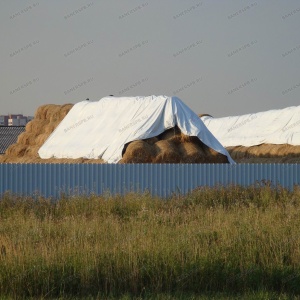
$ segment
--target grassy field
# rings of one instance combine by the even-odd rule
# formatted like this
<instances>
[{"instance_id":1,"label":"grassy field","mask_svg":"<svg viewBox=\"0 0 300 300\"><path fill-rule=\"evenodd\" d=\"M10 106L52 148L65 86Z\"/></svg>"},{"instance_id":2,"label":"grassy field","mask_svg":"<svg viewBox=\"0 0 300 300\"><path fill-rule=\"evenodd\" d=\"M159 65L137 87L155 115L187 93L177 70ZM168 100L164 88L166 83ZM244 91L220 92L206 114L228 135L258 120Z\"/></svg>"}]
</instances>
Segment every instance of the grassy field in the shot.
<instances>
[{"instance_id":1,"label":"grassy field","mask_svg":"<svg viewBox=\"0 0 300 300\"><path fill-rule=\"evenodd\" d=\"M124 196L97 196L64 198L54 203L46 199L17 198L7 194L0 199L0 299L21 298L101 299L105 298L140 299L297 299L300 295L300 188L296 187L293 192L278 188L274 189L267 184L259 184L248 188L237 187L223 188L200 188L185 196L176 195L166 200L152 197L148 194L128 194Z\"/></svg>"}]
</instances>

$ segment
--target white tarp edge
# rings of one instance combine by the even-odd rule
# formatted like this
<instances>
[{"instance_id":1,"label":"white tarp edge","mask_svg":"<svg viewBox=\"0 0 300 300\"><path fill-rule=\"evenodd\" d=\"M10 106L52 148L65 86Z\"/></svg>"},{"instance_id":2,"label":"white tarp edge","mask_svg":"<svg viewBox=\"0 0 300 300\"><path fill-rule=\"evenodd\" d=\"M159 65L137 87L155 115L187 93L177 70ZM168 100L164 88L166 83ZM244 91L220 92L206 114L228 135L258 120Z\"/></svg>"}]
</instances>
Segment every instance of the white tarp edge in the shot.
<instances>
[{"instance_id":1,"label":"white tarp edge","mask_svg":"<svg viewBox=\"0 0 300 300\"><path fill-rule=\"evenodd\" d=\"M160 96L149 96L147 97L105 97L96 102L83 101L74 105L67 115L38 151L41 158L77 158L82 157L92 159L101 158L110 163L117 163L122 157L122 151L125 144L131 141L149 138L159 135L167 129L171 128L177 125L183 133L187 135L198 136L201 141L211 148L227 156L230 163L234 163L227 151L205 126L198 116L178 98L174 97Z\"/></svg>"},{"instance_id":2,"label":"white tarp edge","mask_svg":"<svg viewBox=\"0 0 300 300\"><path fill-rule=\"evenodd\" d=\"M244 115L219 118L214 118L206 116L201 118L204 123L217 139L221 142L224 147L235 146L252 146L265 143L276 144L281 144L300 145L300 105L283 109L272 110L253 114L248 114Z\"/></svg>"}]
</instances>

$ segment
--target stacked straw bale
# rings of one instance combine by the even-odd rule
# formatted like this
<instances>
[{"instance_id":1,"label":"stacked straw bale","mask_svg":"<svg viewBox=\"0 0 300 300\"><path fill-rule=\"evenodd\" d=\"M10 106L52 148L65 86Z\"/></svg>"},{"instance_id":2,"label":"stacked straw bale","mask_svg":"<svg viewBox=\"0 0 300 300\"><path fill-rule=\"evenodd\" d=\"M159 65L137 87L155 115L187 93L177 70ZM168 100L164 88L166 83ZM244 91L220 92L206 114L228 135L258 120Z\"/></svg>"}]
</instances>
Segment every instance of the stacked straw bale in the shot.
<instances>
[{"instance_id":1,"label":"stacked straw bale","mask_svg":"<svg viewBox=\"0 0 300 300\"><path fill-rule=\"evenodd\" d=\"M248 147L242 146L228 147L227 149L233 159L238 162L261 163L265 162L268 163L300 163L300 146L295 146L287 144L262 144Z\"/></svg>"},{"instance_id":2,"label":"stacked straw bale","mask_svg":"<svg viewBox=\"0 0 300 300\"><path fill-rule=\"evenodd\" d=\"M196 137L192 137L182 134L179 128L177 126L167 130L158 136L142 140L134 141L126 144L123 150L123 156L120 163L228 163L227 157L211 149L204 144ZM89 163L104 163L103 159L86 159L82 158L74 159L41 159L38 154L39 149L71 109L73 104L58 105L52 104L48 104L39 107L36 112L33 120L26 125L25 131L19 136L16 144L10 146L4 155L0 157L0 163Z\"/></svg>"},{"instance_id":3,"label":"stacked straw bale","mask_svg":"<svg viewBox=\"0 0 300 300\"><path fill-rule=\"evenodd\" d=\"M39 149L58 125L71 109L73 104L58 105L48 104L39 107L36 112L33 120L28 123L25 128L25 132L19 135L17 142L9 147L4 155L0 157L0 163L70 163L79 163L90 162L86 159L81 158L77 159L41 159L38 154ZM93 160L93 163L103 163L103 160Z\"/></svg>"},{"instance_id":4,"label":"stacked straw bale","mask_svg":"<svg viewBox=\"0 0 300 300\"><path fill-rule=\"evenodd\" d=\"M143 140L135 141L129 143L125 145L120 163L228 163L227 157L213 150L200 141L197 137L183 135L176 125L175 127L167 130L160 135ZM103 159L87 159L83 158L73 159L41 159L38 154L39 149L71 109L73 104L58 105L48 104L39 107L36 112L33 120L26 125L25 132L19 135L16 144L10 146L4 155L0 156L0 162L19 163L104 163ZM286 144L281 145L267 144L263 144L250 147L239 146L226 148L236 162L249 163L288 163L300 163L300 146L294 146ZM198 116L210 116L207 114L203 114Z\"/></svg>"},{"instance_id":5,"label":"stacked straw bale","mask_svg":"<svg viewBox=\"0 0 300 300\"><path fill-rule=\"evenodd\" d=\"M228 163L227 157L211 149L198 139L198 137L184 135L176 125L175 127L167 130L158 136L153 138L147 139L142 142L140 141L135 141L130 143L125 147L122 160L119 163L141 163L139 162L148 163Z\"/></svg>"},{"instance_id":6,"label":"stacked straw bale","mask_svg":"<svg viewBox=\"0 0 300 300\"><path fill-rule=\"evenodd\" d=\"M295 146L287 144L261 144L259 145L251 146L249 147L243 146L225 147L233 159L238 163L300 163L300 146ZM199 114L199 118L206 116L213 117L208 114Z\"/></svg>"}]
</instances>

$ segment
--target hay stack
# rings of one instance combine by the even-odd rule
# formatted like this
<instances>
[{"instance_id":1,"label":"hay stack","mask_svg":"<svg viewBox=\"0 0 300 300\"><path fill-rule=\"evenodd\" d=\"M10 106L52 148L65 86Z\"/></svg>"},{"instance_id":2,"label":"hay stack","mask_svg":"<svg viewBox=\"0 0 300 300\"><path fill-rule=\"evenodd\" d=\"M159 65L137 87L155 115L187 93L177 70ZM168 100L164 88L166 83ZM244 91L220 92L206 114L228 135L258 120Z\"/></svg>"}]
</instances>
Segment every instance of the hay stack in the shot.
<instances>
[{"instance_id":1,"label":"hay stack","mask_svg":"<svg viewBox=\"0 0 300 300\"><path fill-rule=\"evenodd\" d=\"M203 150L198 144L190 142L188 142L180 144L179 149L182 155L182 160L186 163L205 163L207 162L205 153Z\"/></svg>"},{"instance_id":2,"label":"hay stack","mask_svg":"<svg viewBox=\"0 0 300 300\"><path fill-rule=\"evenodd\" d=\"M282 163L286 162L293 163L300 163L300 146L294 146L286 144L281 145L271 144L263 144L259 145L251 146L249 147L243 146L225 147L231 156L236 162L245 163ZM199 114L199 118L206 116L213 117L208 114ZM214 154L211 148L212 153ZM218 154L215 155L218 156Z\"/></svg>"},{"instance_id":3,"label":"hay stack","mask_svg":"<svg viewBox=\"0 0 300 300\"><path fill-rule=\"evenodd\" d=\"M280 145L272 144L262 144L260 145L252 146L248 147L242 146L231 147L227 147L227 149L230 154L232 158L238 162L242 162L244 163L249 162L253 163L254 162L261 163L259 162L273 163L277 162L278 163L290 162L291 163L300 162L300 146L295 146L287 144L278 144Z\"/></svg>"},{"instance_id":4,"label":"hay stack","mask_svg":"<svg viewBox=\"0 0 300 300\"><path fill-rule=\"evenodd\" d=\"M125 145L120 163L197 163L220 162L228 163L227 158L204 145L197 137L192 137L182 134L179 128L177 126L167 130L158 136L142 140L131 142ZM35 114L35 118L26 125L25 132L18 137L18 142L8 148L5 155L0 157L0 162L28 163L104 163L103 159L86 159L82 158L74 159L41 159L38 154L39 149L74 105L70 104L61 105L47 104L39 107Z\"/></svg>"},{"instance_id":5,"label":"hay stack","mask_svg":"<svg viewBox=\"0 0 300 300\"><path fill-rule=\"evenodd\" d=\"M25 132L21 133L18 137L17 142L17 144L23 145L26 145L31 146L35 144L35 142L36 134L27 132Z\"/></svg>"},{"instance_id":6,"label":"hay stack","mask_svg":"<svg viewBox=\"0 0 300 300\"><path fill-rule=\"evenodd\" d=\"M166 130L156 138L160 139L158 140L167 140L175 137L180 135L181 133L180 129L176 126L174 127Z\"/></svg>"},{"instance_id":7,"label":"hay stack","mask_svg":"<svg viewBox=\"0 0 300 300\"><path fill-rule=\"evenodd\" d=\"M49 120L38 119L34 119L28 123L27 124L25 128L25 131L28 133L33 134L39 134L44 133L45 126L49 124Z\"/></svg>"},{"instance_id":8,"label":"hay stack","mask_svg":"<svg viewBox=\"0 0 300 300\"><path fill-rule=\"evenodd\" d=\"M156 154L157 154L154 158L153 163L179 163L183 160L181 160L181 156L178 148L175 144L167 140L161 140L154 144Z\"/></svg>"},{"instance_id":9,"label":"hay stack","mask_svg":"<svg viewBox=\"0 0 300 300\"><path fill-rule=\"evenodd\" d=\"M45 162L50 162L49 160L41 160L38 154L38 151L45 141L58 125L72 107L72 104L58 105L51 104L47 104L39 107L36 112L34 119L27 124L25 128L25 132L19 135L18 139L16 144L10 146L4 155L0 157L0 162L26 163ZM59 162L51 160L51 162Z\"/></svg>"},{"instance_id":10,"label":"hay stack","mask_svg":"<svg viewBox=\"0 0 300 300\"><path fill-rule=\"evenodd\" d=\"M134 141L128 144L128 145L124 154L123 153L123 158L121 159L120 163L151 163L153 159L155 156L155 151L153 146L146 142L141 140L137 140L139 141Z\"/></svg>"},{"instance_id":11,"label":"hay stack","mask_svg":"<svg viewBox=\"0 0 300 300\"><path fill-rule=\"evenodd\" d=\"M150 145L154 145L155 143L159 141L160 140L156 137L152 137L152 138L145 139L142 141L144 141Z\"/></svg>"},{"instance_id":12,"label":"hay stack","mask_svg":"<svg viewBox=\"0 0 300 300\"><path fill-rule=\"evenodd\" d=\"M210 163L228 163L227 157L211 149L201 142L197 137L187 136L181 133L178 127L169 129L156 137L140 141L136 141L126 144L123 150L123 157L120 163Z\"/></svg>"}]
</instances>

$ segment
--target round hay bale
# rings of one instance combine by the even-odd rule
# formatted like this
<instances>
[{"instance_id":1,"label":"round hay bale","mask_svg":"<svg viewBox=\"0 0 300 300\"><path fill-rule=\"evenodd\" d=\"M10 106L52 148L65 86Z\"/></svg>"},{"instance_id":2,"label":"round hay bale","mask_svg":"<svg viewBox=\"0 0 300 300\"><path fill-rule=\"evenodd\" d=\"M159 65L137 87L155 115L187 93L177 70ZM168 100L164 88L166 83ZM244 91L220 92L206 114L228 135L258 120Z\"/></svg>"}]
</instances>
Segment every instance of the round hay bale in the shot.
<instances>
[{"instance_id":1,"label":"round hay bale","mask_svg":"<svg viewBox=\"0 0 300 300\"><path fill-rule=\"evenodd\" d=\"M249 157L248 148L248 147L241 146L237 146L235 147L234 148L234 152L232 152L232 159L234 156L234 159L242 159L247 158Z\"/></svg>"},{"instance_id":2,"label":"round hay bale","mask_svg":"<svg viewBox=\"0 0 300 300\"><path fill-rule=\"evenodd\" d=\"M175 137L176 136L181 134L181 132L179 128L177 127L179 126L175 126L175 127L169 129L165 131L157 137L160 140L167 140Z\"/></svg>"},{"instance_id":3,"label":"round hay bale","mask_svg":"<svg viewBox=\"0 0 300 300\"><path fill-rule=\"evenodd\" d=\"M35 119L44 119L46 118L45 111L47 105L41 105L43 106L39 106L35 113L34 118Z\"/></svg>"},{"instance_id":4,"label":"round hay bale","mask_svg":"<svg viewBox=\"0 0 300 300\"><path fill-rule=\"evenodd\" d=\"M102 164L106 162L102 159L100 158L98 159L85 159L84 163L91 164Z\"/></svg>"},{"instance_id":5,"label":"round hay bale","mask_svg":"<svg viewBox=\"0 0 300 300\"><path fill-rule=\"evenodd\" d=\"M85 159L83 158L72 159L68 158L50 158L48 159L43 159L39 160L42 162L49 163L59 163L63 164L78 163L84 163Z\"/></svg>"},{"instance_id":6,"label":"round hay bale","mask_svg":"<svg viewBox=\"0 0 300 300\"><path fill-rule=\"evenodd\" d=\"M38 119L34 119L32 120L30 121L26 124L25 128L25 132L31 132L31 126L33 126L32 121L33 123L33 120L37 121L35 120L40 120Z\"/></svg>"},{"instance_id":7,"label":"round hay bale","mask_svg":"<svg viewBox=\"0 0 300 300\"><path fill-rule=\"evenodd\" d=\"M249 147L244 146L234 147L227 147L227 151L229 152L231 156L236 162L249 163L283 163L288 162L292 163L294 162L298 162L298 158L296 158L300 156L300 146L294 146L287 144L277 144L279 145L271 144L263 144Z\"/></svg>"},{"instance_id":8,"label":"round hay bale","mask_svg":"<svg viewBox=\"0 0 300 300\"><path fill-rule=\"evenodd\" d=\"M56 128L59 124L60 122L58 121L56 122L48 122L50 123L46 125L44 129L44 133L50 135Z\"/></svg>"},{"instance_id":9,"label":"round hay bale","mask_svg":"<svg viewBox=\"0 0 300 300\"><path fill-rule=\"evenodd\" d=\"M128 145L124 154L123 155L122 160L121 158L120 163L150 163L155 155L155 153L153 147L147 143L141 140L137 140L139 141L134 141L128 144Z\"/></svg>"},{"instance_id":10,"label":"round hay bale","mask_svg":"<svg viewBox=\"0 0 300 300\"><path fill-rule=\"evenodd\" d=\"M65 104L61 106L60 113L60 120L64 120L63 119L68 113L74 105L75 104Z\"/></svg>"},{"instance_id":11,"label":"round hay bale","mask_svg":"<svg viewBox=\"0 0 300 300\"><path fill-rule=\"evenodd\" d=\"M144 139L143 141L149 144L149 145L153 145L160 140L156 137L151 137L153 138Z\"/></svg>"},{"instance_id":12,"label":"round hay bale","mask_svg":"<svg viewBox=\"0 0 300 300\"><path fill-rule=\"evenodd\" d=\"M13 144L11 145L7 148L5 152L5 156L12 156L13 154L13 148L18 144Z\"/></svg>"},{"instance_id":13,"label":"round hay bale","mask_svg":"<svg viewBox=\"0 0 300 300\"><path fill-rule=\"evenodd\" d=\"M39 147L41 147L47 139L48 139L49 135L48 133L43 133L45 134L41 134L37 136L36 141L36 145Z\"/></svg>"},{"instance_id":14,"label":"round hay bale","mask_svg":"<svg viewBox=\"0 0 300 300\"><path fill-rule=\"evenodd\" d=\"M29 146L26 150L24 156L27 157L32 157L37 158L39 157L38 153L38 149L39 151L40 146Z\"/></svg>"},{"instance_id":15,"label":"round hay bale","mask_svg":"<svg viewBox=\"0 0 300 300\"><path fill-rule=\"evenodd\" d=\"M9 146L7 150L6 151L6 155L9 157L20 157L24 156L25 152L27 148L27 145L16 144L12 144L14 145Z\"/></svg>"},{"instance_id":16,"label":"round hay bale","mask_svg":"<svg viewBox=\"0 0 300 300\"><path fill-rule=\"evenodd\" d=\"M36 137L37 135L33 133L31 133L24 131L26 132L21 133L18 137L17 142L17 144L28 145L34 145L36 142Z\"/></svg>"},{"instance_id":17,"label":"round hay bale","mask_svg":"<svg viewBox=\"0 0 300 300\"><path fill-rule=\"evenodd\" d=\"M183 160L180 154L179 149L175 144L167 140L159 140L155 145L157 155L153 158L153 163L179 163Z\"/></svg>"},{"instance_id":18,"label":"round hay bale","mask_svg":"<svg viewBox=\"0 0 300 300\"><path fill-rule=\"evenodd\" d=\"M256 157L266 157L270 156L270 151L272 151L272 146L268 144L260 144L262 145L257 145L249 147L243 147L243 149L245 153L245 158Z\"/></svg>"},{"instance_id":19,"label":"round hay bale","mask_svg":"<svg viewBox=\"0 0 300 300\"><path fill-rule=\"evenodd\" d=\"M247 152L247 151L246 147L240 146L234 146L232 147L228 147L226 148L232 158L232 159L236 160L237 159L241 159L246 158Z\"/></svg>"},{"instance_id":20,"label":"round hay bale","mask_svg":"<svg viewBox=\"0 0 300 300\"><path fill-rule=\"evenodd\" d=\"M167 137L166 138L162 138L162 140L168 140L173 143L175 144L179 144L189 142L194 142L197 140L199 140L198 137L186 135L181 132L178 127L176 127L175 132L177 134L172 134L172 132L167 132L163 133L163 137Z\"/></svg>"},{"instance_id":21,"label":"round hay bale","mask_svg":"<svg viewBox=\"0 0 300 300\"><path fill-rule=\"evenodd\" d=\"M227 158L228 157L220 153L209 147L203 143L202 144L202 150L203 148L205 155L206 153L206 163L229 163Z\"/></svg>"},{"instance_id":22,"label":"round hay bale","mask_svg":"<svg viewBox=\"0 0 300 300\"><path fill-rule=\"evenodd\" d=\"M44 133L45 128L48 124L49 122L48 120L40 119L33 119L33 120L29 122L26 126L25 130L29 133L33 133L37 135L40 134Z\"/></svg>"},{"instance_id":23,"label":"round hay bale","mask_svg":"<svg viewBox=\"0 0 300 300\"><path fill-rule=\"evenodd\" d=\"M258 149L262 152L261 155L262 156L266 156L271 157L276 156L280 156L280 148L282 148L282 145L281 145L264 144L259 146L258 145ZM252 154L253 157L253 154L250 148L250 152L248 152Z\"/></svg>"},{"instance_id":24,"label":"round hay bale","mask_svg":"<svg viewBox=\"0 0 300 300\"><path fill-rule=\"evenodd\" d=\"M40 106L37 110L35 114L34 119L39 119L43 120L47 119L47 114L48 108L49 110L52 106L53 108L53 104L47 104Z\"/></svg>"},{"instance_id":25,"label":"round hay bale","mask_svg":"<svg viewBox=\"0 0 300 300\"><path fill-rule=\"evenodd\" d=\"M196 143L186 142L188 143L184 143L180 144L179 148L183 158L183 162L188 163L205 163L207 162L206 157L206 155L202 148L197 144Z\"/></svg>"},{"instance_id":26,"label":"round hay bale","mask_svg":"<svg viewBox=\"0 0 300 300\"><path fill-rule=\"evenodd\" d=\"M184 135L186 134L181 133L180 136L180 142L183 143L194 143L192 142L196 143L196 139L197 140L201 141L197 138L199 137Z\"/></svg>"},{"instance_id":27,"label":"round hay bale","mask_svg":"<svg viewBox=\"0 0 300 300\"><path fill-rule=\"evenodd\" d=\"M20 159L20 158L13 156L4 156L1 161L1 163L18 163Z\"/></svg>"},{"instance_id":28,"label":"round hay bale","mask_svg":"<svg viewBox=\"0 0 300 300\"><path fill-rule=\"evenodd\" d=\"M59 121L61 120L60 115L61 106L60 105L56 105L52 107L47 110L47 116L46 114L47 121L48 119L50 123L53 122Z\"/></svg>"},{"instance_id":29,"label":"round hay bale","mask_svg":"<svg viewBox=\"0 0 300 300\"><path fill-rule=\"evenodd\" d=\"M283 156L287 156L291 157L300 156L300 146L296 145L296 146L285 144L284 147L281 148L281 153L279 153Z\"/></svg>"}]
</instances>

